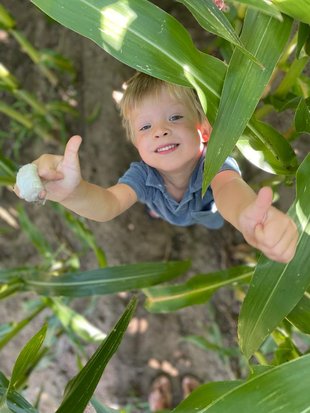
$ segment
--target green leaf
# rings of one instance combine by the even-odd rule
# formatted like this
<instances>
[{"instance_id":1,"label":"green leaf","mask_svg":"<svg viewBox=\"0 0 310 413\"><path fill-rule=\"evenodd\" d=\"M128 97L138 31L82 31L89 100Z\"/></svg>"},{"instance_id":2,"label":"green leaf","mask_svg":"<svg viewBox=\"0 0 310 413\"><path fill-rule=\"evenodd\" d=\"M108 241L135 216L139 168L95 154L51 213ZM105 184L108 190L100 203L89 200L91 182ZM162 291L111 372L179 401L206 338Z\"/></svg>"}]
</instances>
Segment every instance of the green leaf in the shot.
<instances>
[{"instance_id":1,"label":"green leaf","mask_svg":"<svg viewBox=\"0 0 310 413\"><path fill-rule=\"evenodd\" d=\"M13 390L10 391L8 395L7 391L9 386L9 381L4 375L0 370L0 413L39 413L34 407L29 404L27 400L24 399L22 395Z\"/></svg>"},{"instance_id":2,"label":"green leaf","mask_svg":"<svg viewBox=\"0 0 310 413\"><path fill-rule=\"evenodd\" d=\"M107 0L38 0L31 1L50 16L65 26L92 40L110 54L122 62L138 70L167 81L176 83L181 85L194 87L197 91L204 109L208 108L208 117L211 123L214 122L218 108L219 100L226 72L226 66L223 62L196 49L187 31L176 19L146 0L120 0L113 3ZM284 33L279 35L275 29L268 38L262 38L262 44L268 45L269 54L273 57L278 49L272 35L281 40L288 30L288 21L278 29ZM259 30L254 36L258 42L262 34ZM267 22L262 22L263 29L268 26ZM252 62L258 71L262 70L259 66ZM253 88L256 88L256 79L253 78ZM230 149L222 157L224 162ZM243 66L242 60L236 70ZM243 80L244 69L240 76ZM256 47L251 51L256 54ZM250 129L255 134L254 126ZM249 60L245 58L246 66ZM220 151L224 151L223 147Z\"/></svg>"},{"instance_id":3,"label":"green leaf","mask_svg":"<svg viewBox=\"0 0 310 413\"><path fill-rule=\"evenodd\" d=\"M86 318L79 314L63 303L58 299L52 298L54 299L47 299L46 301L56 316L60 321L64 327L68 331L73 332L84 340L91 342L97 342L102 340L107 336L105 334L89 322Z\"/></svg>"},{"instance_id":4,"label":"green leaf","mask_svg":"<svg viewBox=\"0 0 310 413\"><path fill-rule=\"evenodd\" d=\"M310 231L310 206L309 202L310 194L310 153L302 163L297 172L297 195L294 203L289 210L288 213L297 224L299 231L299 236L297 250L294 258L290 263L286 264L277 263L269 260L262 256L259 261L251 282L250 287L242 306L239 319L239 338L240 346L245 355L249 357L257 350L263 341L274 329L293 309L301 299L310 282L310 254L309 256L310 241L309 237Z\"/></svg>"},{"instance_id":5,"label":"green leaf","mask_svg":"<svg viewBox=\"0 0 310 413\"><path fill-rule=\"evenodd\" d=\"M26 375L28 370L36 359L38 353L44 341L47 329L46 323L40 330L40 331L33 336L25 346L20 353L15 363L12 373L10 383L8 388L8 392L15 389L15 388L24 375Z\"/></svg>"},{"instance_id":6,"label":"green leaf","mask_svg":"<svg viewBox=\"0 0 310 413\"><path fill-rule=\"evenodd\" d=\"M299 20L305 23L310 24L310 0L272 0L275 6L282 12L287 14L297 20Z\"/></svg>"},{"instance_id":7,"label":"green leaf","mask_svg":"<svg viewBox=\"0 0 310 413\"><path fill-rule=\"evenodd\" d=\"M306 43L310 36L310 26L304 23L302 23L300 22L298 30L298 38L296 50L296 56L298 60L300 57L301 51L303 47Z\"/></svg>"},{"instance_id":8,"label":"green leaf","mask_svg":"<svg viewBox=\"0 0 310 413\"><path fill-rule=\"evenodd\" d=\"M93 270L82 272L69 273L59 276L46 276L42 273L40 277L32 277L31 274L25 275L24 282L24 288L28 290L33 290L42 295L79 297L93 295L103 295L143 288L163 282L177 277L190 268L190 261L170 261L172 262L152 263L143 263L124 265Z\"/></svg>"},{"instance_id":9,"label":"green leaf","mask_svg":"<svg viewBox=\"0 0 310 413\"><path fill-rule=\"evenodd\" d=\"M309 60L309 56L304 56L303 58L297 59L292 62L289 67L289 69L282 80L278 87L274 93L274 95L283 99L288 93L292 87L296 84L297 80L300 76Z\"/></svg>"},{"instance_id":10,"label":"green leaf","mask_svg":"<svg viewBox=\"0 0 310 413\"><path fill-rule=\"evenodd\" d=\"M3 413L39 413L37 409L32 406L22 395L15 391L11 391L6 400L6 406L7 410L4 409L6 408L0 407L0 412Z\"/></svg>"},{"instance_id":11,"label":"green leaf","mask_svg":"<svg viewBox=\"0 0 310 413\"><path fill-rule=\"evenodd\" d=\"M211 382L200 386L196 389L183 401L171 412L176 413L186 413L193 412L198 413L204 411L204 409L211 404L216 400L240 385L243 381L224 381L220 382ZM231 409L226 412L232 413Z\"/></svg>"},{"instance_id":12,"label":"green leaf","mask_svg":"<svg viewBox=\"0 0 310 413\"><path fill-rule=\"evenodd\" d=\"M310 133L310 98L306 98L308 99L301 99L295 114L295 127L297 132L302 133Z\"/></svg>"},{"instance_id":13,"label":"green leaf","mask_svg":"<svg viewBox=\"0 0 310 413\"><path fill-rule=\"evenodd\" d=\"M16 23L14 19L10 14L6 8L2 5L0 3L0 27L2 27L7 30L8 30L12 29L15 25Z\"/></svg>"},{"instance_id":14,"label":"green leaf","mask_svg":"<svg viewBox=\"0 0 310 413\"><path fill-rule=\"evenodd\" d=\"M93 406L96 411L96 413L121 413L120 411L110 408L104 405L98 400L96 398L92 398L91 401L92 406Z\"/></svg>"},{"instance_id":15,"label":"green leaf","mask_svg":"<svg viewBox=\"0 0 310 413\"><path fill-rule=\"evenodd\" d=\"M226 270L213 273L197 275L189 279L186 283L177 285L155 287L143 290L147 297L146 303L145 305L148 311L155 312L166 312L173 311L188 306L198 304L202 304L208 301L214 292L226 285L242 283L250 280L254 270L252 267L244 266L237 267L232 267Z\"/></svg>"},{"instance_id":16,"label":"green leaf","mask_svg":"<svg viewBox=\"0 0 310 413\"><path fill-rule=\"evenodd\" d=\"M310 377L309 373L310 365L310 354L276 367L261 374L249 380L225 393L206 407L196 409L193 403L190 411L197 413L221 413L225 412L234 413L269 413L274 412L297 413L305 413L309 411L309 399ZM176 413L186 412L184 410L179 412L176 409Z\"/></svg>"},{"instance_id":17,"label":"green leaf","mask_svg":"<svg viewBox=\"0 0 310 413\"><path fill-rule=\"evenodd\" d=\"M240 353L239 349L235 348L225 348L223 345L214 343L201 336L193 335L189 335L184 338L184 340L195 345L196 346L206 351L212 351L216 352L220 355L222 356L226 356L235 357L240 355Z\"/></svg>"},{"instance_id":18,"label":"green leaf","mask_svg":"<svg viewBox=\"0 0 310 413\"><path fill-rule=\"evenodd\" d=\"M225 2L230 3L240 3L257 10L268 15L276 18L281 21L283 20L282 16L278 9L270 2L269 1L253 0L225 0Z\"/></svg>"},{"instance_id":19,"label":"green leaf","mask_svg":"<svg viewBox=\"0 0 310 413\"><path fill-rule=\"evenodd\" d=\"M237 143L238 148L245 158L254 165L267 172L282 175L295 175L298 165L298 161L295 152L287 140L275 129L271 126L269 124L252 119L251 122L255 129L255 134L249 130L247 134L242 136ZM256 134L260 134L261 138L259 141Z\"/></svg>"},{"instance_id":20,"label":"green leaf","mask_svg":"<svg viewBox=\"0 0 310 413\"><path fill-rule=\"evenodd\" d=\"M307 334L310 334L310 293L306 292L302 298L290 313L286 317L288 321L301 331Z\"/></svg>"},{"instance_id":21,"label":"green leaf","mask_svg":"<svg viewBox=\"0 0 310 413\"><path fill-rule=\"evenodd\" d=\"M270 17L248 9L246 16L242 33L241 39L246 48L255 55L264 66L264 71L260 68L237 49L234 52L227 71L220 102L218 113L208 145L203 183L203 192L207 189L210 182L234 147L250 119L270 78L275 66L281 55L290 33L291 22L287 17L282 23Z\"/></svg>"},{"instance_id":22,"label":"green leaf","mask_svg":"<svg viewBox=\"0 0 310 413\"><path fill-rule=\"evenodd\" d=\"M246 55L257 64L261 66L260 62L250 53L246 50L242 43L237 34L226 17L223 12L218 9L213 0L177 0L186 6L191 12L201 26L206 30L216 35L225 39L229 42L233 44L240 49L240 51Z\"/></svg>"},{"instance_id":23,"label":"green leaf","mask_svg":"<svg viewBox=\"0 0 310 413\"><path fill-rule=\"evenodd\" d=\"M111 332L96 351L81 371L71 380L67 386L62 403L55 413L83 413L88 403L91 398L100 379L107 364L119 346L134 312L136 307L136 298L134 298L129 303L125 311Z\"/></svg>"},{"instance_id":24,"label":"green leaf","mask_svg":"<svg viewBox=\"0 0 310 413\"><path fill-rule=\"evenodd\" d=\"M144 0L120 0L113 2L109 0L32 0L33 3L54 19L63 25L90 39L120 61L140 71L167 81L194 87L200 92L200 98L205 95L208 101L208 108L212 112L211 119L215 116L217 103L226 68L224 63L217 59L201 52L194 46L193 42L186 29L173 17L148 1Z\"/></svg>"}]
</instances>

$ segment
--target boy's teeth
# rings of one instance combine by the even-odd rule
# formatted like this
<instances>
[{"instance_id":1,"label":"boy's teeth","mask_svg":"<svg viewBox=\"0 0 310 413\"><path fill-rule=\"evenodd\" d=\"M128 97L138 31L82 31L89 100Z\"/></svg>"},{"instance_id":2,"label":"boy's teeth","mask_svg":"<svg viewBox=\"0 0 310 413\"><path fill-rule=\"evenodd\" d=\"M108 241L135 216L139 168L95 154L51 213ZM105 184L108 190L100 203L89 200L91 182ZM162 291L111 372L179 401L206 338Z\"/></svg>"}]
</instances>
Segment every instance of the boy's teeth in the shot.
<instances>
[{"instance_id":1,"label":"boy's teeth","mask_svg":"<svg viewBox=\"0 0 310 413\"><path fill-rule=\"evenodd\" d=\"M174 148L178 145L174 144L172 145L168 145L157 149L157 152L160 152L169 150Z\"/></svg>"}]
</instances>

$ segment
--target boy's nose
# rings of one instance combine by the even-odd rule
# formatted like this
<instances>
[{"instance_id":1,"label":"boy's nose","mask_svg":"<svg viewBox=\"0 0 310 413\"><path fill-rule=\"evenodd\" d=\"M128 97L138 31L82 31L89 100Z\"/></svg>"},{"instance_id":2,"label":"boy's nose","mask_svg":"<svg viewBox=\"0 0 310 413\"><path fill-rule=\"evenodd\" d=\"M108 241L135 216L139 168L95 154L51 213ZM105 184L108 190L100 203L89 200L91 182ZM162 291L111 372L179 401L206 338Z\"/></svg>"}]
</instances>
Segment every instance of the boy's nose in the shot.
<instances>
[{"instance_id":1,"label":"boy's nose","mask_svg":"<svg viewBox=\"0 0 310 413\"><path fill-rule=\"evenodd\" d=\"M168 129L163 127L159 127L155 132L154 137L155 135L155 139L156 138L164 137L169 135L169 131Z\"/></svg>"}]
</instances>

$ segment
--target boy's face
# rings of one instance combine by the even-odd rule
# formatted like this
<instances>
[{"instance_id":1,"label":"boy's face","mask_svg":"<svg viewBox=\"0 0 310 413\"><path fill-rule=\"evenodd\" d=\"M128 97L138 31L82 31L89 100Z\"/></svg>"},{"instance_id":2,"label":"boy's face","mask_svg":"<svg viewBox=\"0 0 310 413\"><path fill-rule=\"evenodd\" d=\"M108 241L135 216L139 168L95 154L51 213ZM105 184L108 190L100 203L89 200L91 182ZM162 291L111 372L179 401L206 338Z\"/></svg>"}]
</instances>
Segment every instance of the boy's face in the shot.
<instances>
[{"instance_id":1,"label":"boy's face","mask_svg":"<svg viewBox=\"0 0 310 413\"><path fill-rule=\"evenodd\" d=\"M163 87L159 94L155 97L147 95L131 114L130 120L134 138L134 143L143 161L164 174L184 172L194 167L203 150L203 145L198 128L199 126L197 116L194 109L191 109L175 97L171 95L167 89Z\"/></svg>"}]
</instances>

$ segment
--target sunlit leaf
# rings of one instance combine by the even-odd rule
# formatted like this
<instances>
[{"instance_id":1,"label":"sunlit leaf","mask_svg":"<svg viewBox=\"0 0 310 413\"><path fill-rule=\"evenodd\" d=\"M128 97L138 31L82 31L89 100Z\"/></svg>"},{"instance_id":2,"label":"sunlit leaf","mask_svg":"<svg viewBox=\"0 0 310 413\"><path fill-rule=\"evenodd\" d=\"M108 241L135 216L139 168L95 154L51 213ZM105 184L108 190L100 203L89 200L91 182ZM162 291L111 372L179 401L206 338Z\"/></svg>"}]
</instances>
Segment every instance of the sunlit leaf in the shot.
<instances>
[{"instance_id":1,"label":"sunlit leaf","mask_svg":"<svg viewBox=\"0 0 310 413\"><path fill-rule=\"evenodd\" d=\"M58 299L52 298L54 299L47 299L47 303L51 308L66 330L74 333L86 341L95 342L103 340L106 336L105 334L89 322L86 318L79 314L63 303Z\"/></svg>"},{"instance_id":2,"label":"sunlit leaf","mask_svg":"<svg viewBox=\"0 0 310 413\"><path fill-rule=\"evenodd\" d=\"M194 45L186 29L173 17L150 2L145 0L120 0L113 2L109 0L32 0L33 3L58 22L84 36L91 39L110 54L122 62L140 71L167 81L187 86L192 86L201 91L200 96L203 101L207 97L211 120L215 117L217 103L226 68L224 63L213 57L200 52Z\"/></svg>"},{"instance_id":3,"label":"sunlit leaf","mask_svg":"<svg viewBox=\"0 0 310 413\"><path fill-rule=\"evenodd\" d=\"M308 155L299 168L297 172L297 191L296 200L289 210L288 213L297 224L299 231L299 237L297 249L294 259L289 264L283 264L271 261L262 256L259 261L253 276L249 289L242 306L239 319L239 337L240 347L247 357L250 357L259 347L263 341L285 317L289 314L302 298L310 283L310 273L308 270L310 266L310 257L309 253L310 245L310 205L309 201L310 197L310 155Z\"/></svg>"},{"instance_id":4,"label":"sunlit leaf","mask_svg":"<svg viewBox=\"0 0 310 413\"><path fill-rule=\"evenodd\" d=\"M218 113L208 145L203 183L203 190L206 190L212 179L234 147L250 119L271 76L275 66L281 55L290 33L291 25L291 20L286 17L282 23L273 18L249 9L246 15L241 39L246 48L253 53L264 66L264 70L260 68L236 48L229 65L225 79L219 107Z\"/></svg>"},{"instance_id":5,"label":"sunlit leaf","mask_svg":"<svg viewBox=\"0 0 310 413\"><path fill-rule=\"evenodd\" d=\"M242 135L237 142L237 146L245 158L254 165L267 172L282 175L295 175L298 165L298 161L295 152L287 140L275 129L269 124L251 119L252 124L255 128L255 134L250 131L245 135ZM259 133L261 135L261 139L256 138Z\"/></svg>"},{"instance_id":6,"label":"sunlit leaf","mask_svg":"<svg viewBox=\"0 0 310 413\"><path fill-rule=\"evenodd\" d=\"M107 364L119 346L134 312L136 307L136 300L134 297L129 303L125 311L111 332L92 356L84 367L69 383L66 388L63 400L56 413L83 413L94 392L99 381Z\"/></svg>"}]
</instances>

